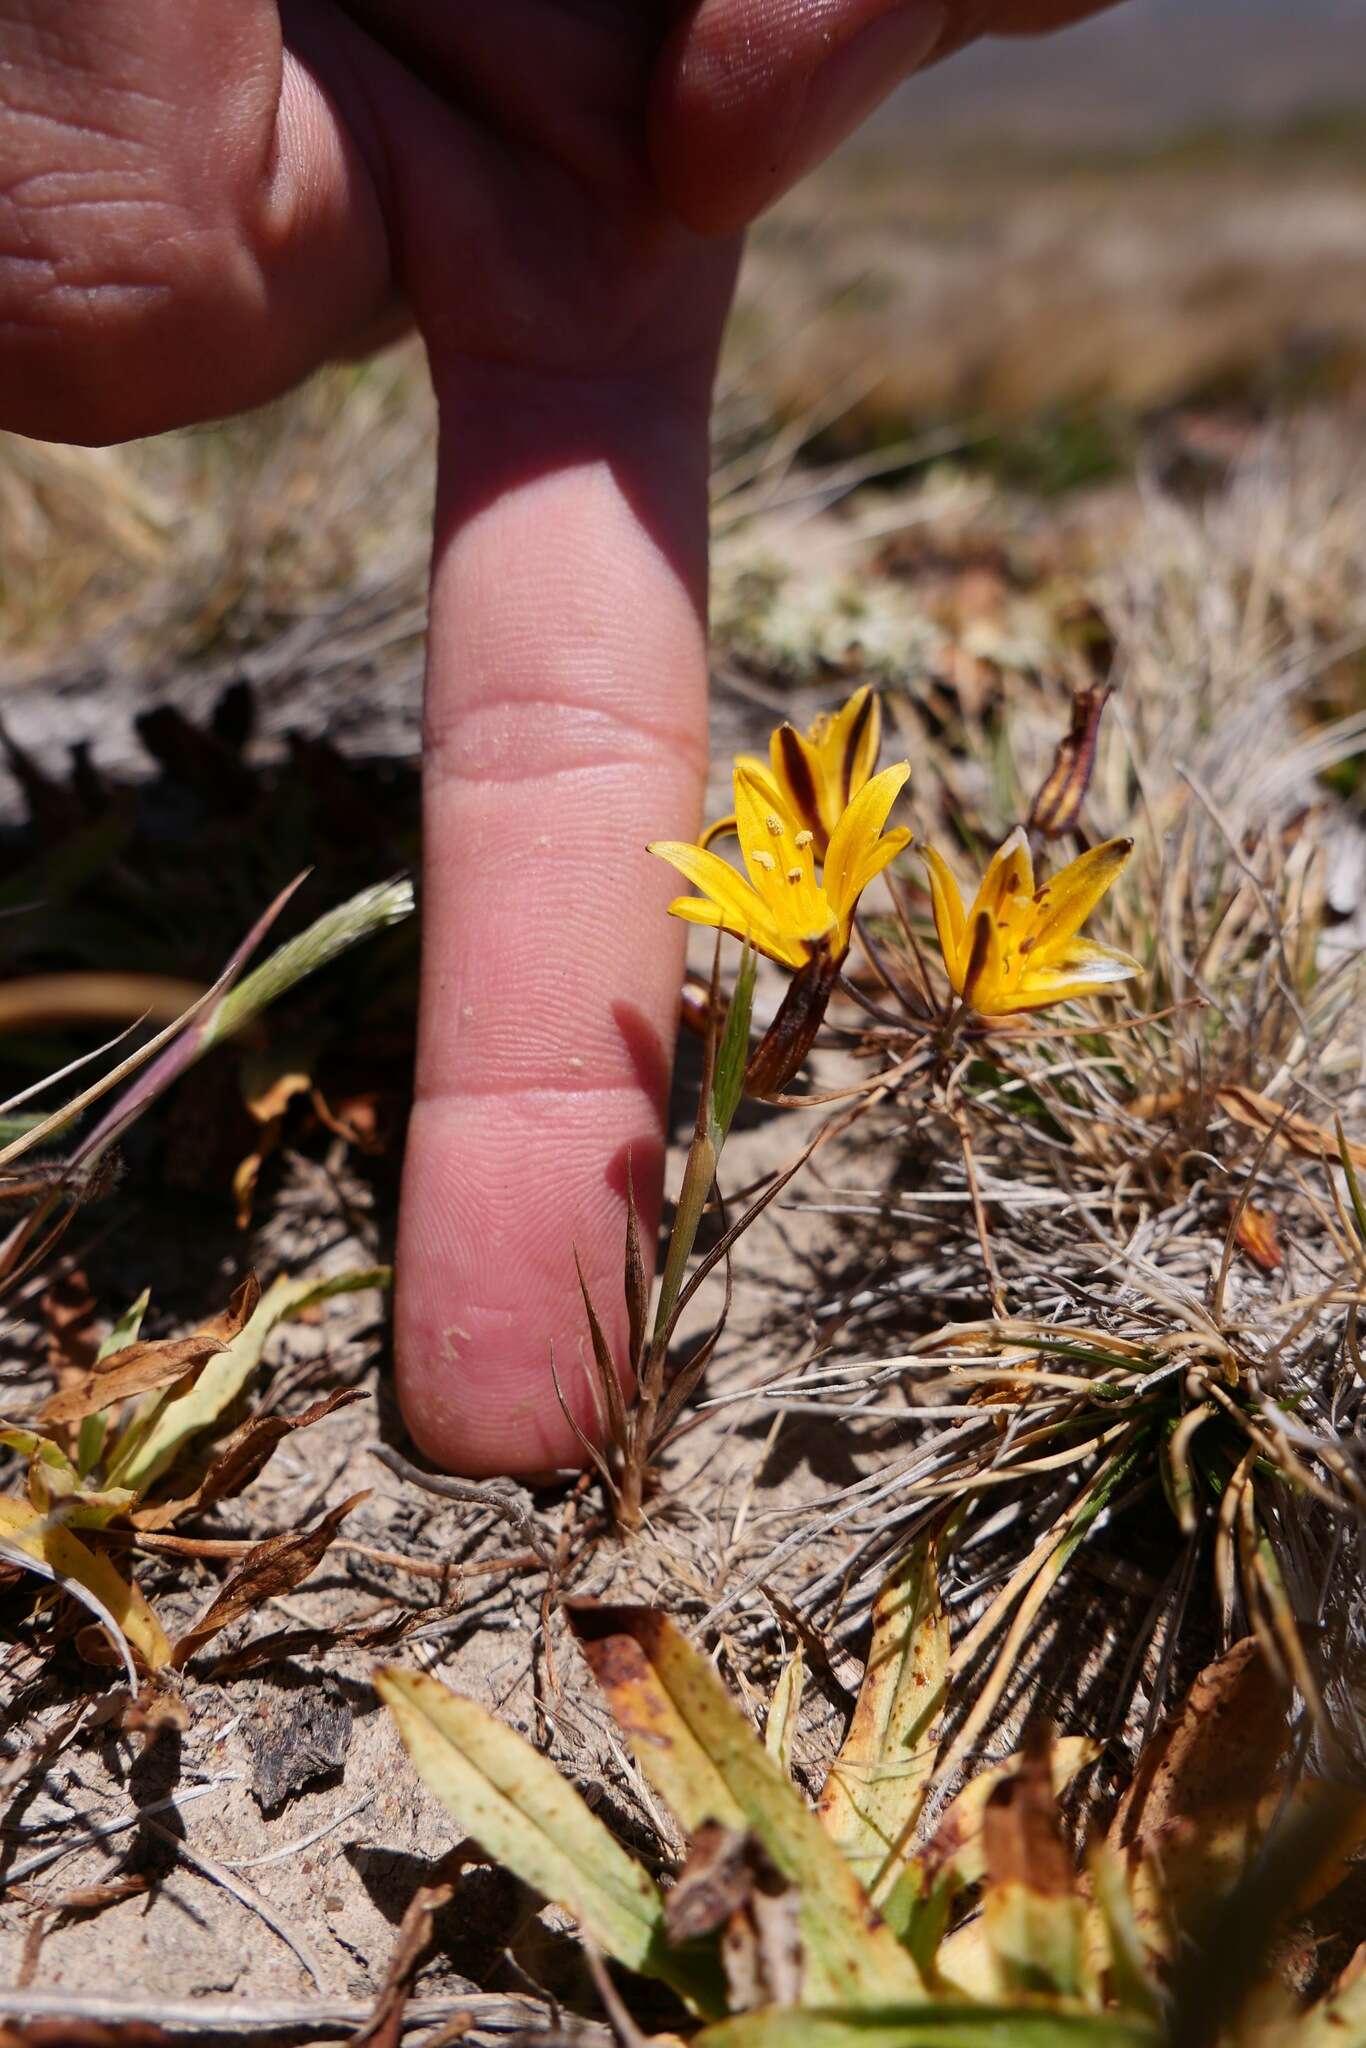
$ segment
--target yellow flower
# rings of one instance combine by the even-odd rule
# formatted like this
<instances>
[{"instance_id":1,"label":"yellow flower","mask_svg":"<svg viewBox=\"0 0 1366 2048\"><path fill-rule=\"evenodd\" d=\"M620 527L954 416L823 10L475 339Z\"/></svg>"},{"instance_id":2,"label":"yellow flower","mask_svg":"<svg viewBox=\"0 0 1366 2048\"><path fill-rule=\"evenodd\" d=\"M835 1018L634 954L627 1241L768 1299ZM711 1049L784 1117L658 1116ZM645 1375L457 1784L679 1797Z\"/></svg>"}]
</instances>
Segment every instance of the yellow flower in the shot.
<instances>
[{"instance_id":1,"label":"yellow flower","mask_svg":"<svg viewBox=\"0 0 1366 2048\"><path fill-rule=\"evenodd\" d=\"M853 800L872 777L881 743L880 701L869 685L857 689L837 713L818 715L804 735L786 722L771 734L769 764L752 755L737 756L737 763L755 772L786 805L803 827L812 833L815 858L823 860L835 828ZM738 828L735 814L710 826L701 843L706 846L714 839Z\"/></svg>"},{"instance_id":2,"label":"yellow flower","mask_svg":"<svg viewBox=\"0 0 1366 2048\"><path fill-rule=\"evenodd\" d=\"M950 983L957 994L982 1016L996 1016L1093 993L1142 971L1140 963L1124 953L1075 935L1123 868L1132 849L1132 839L1117 838L1091 849L1036 889L1028 845L1023 830L1016 829L993 856L969 914L965 912L957 885L941 856L925 848L936 928Z\"/></svg>"},{"instance_id":3,"label":"yellow flower","mask_svg":"<svg viewBox=\"0 0 1366 2048\"><path fill-rule=\"evenodd\" d=\"M655 842L648 849L673 865L704 894L674 899L669 911L687 921L729 931L786 966L799 970L822 948L839 958L848 948L853 915L862 890L911 840L906 827L882 831L893 803L909 775L909 763L899 763L867 781L833 826L820 880L815 873L815 833L777 791L766 769L741 757L734 770L735 824L749 880L701 843Z\"/></svg>"}]
</instances>

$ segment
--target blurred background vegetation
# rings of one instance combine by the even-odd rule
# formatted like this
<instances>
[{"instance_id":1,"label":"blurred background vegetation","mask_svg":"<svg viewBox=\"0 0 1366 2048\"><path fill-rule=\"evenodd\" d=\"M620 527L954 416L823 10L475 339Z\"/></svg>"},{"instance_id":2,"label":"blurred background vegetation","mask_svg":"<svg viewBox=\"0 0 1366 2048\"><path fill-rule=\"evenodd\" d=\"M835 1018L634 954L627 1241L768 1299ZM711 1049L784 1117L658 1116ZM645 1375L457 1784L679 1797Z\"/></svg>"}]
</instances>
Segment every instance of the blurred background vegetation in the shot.
<instances>
[{"instance_id":1,"label":"blurred background vegetation","mask_svg":"<svg viewBox=\"0 0 1366 2048\"><path fill-rule=\"evenodd\" d=\"M858 142L769 216L753 235L722 381L720 475L750 445L788 436L799 464L860 457L890 481L943 461L1000 485L1048 494L1100 487L1147 464L1166 483L1225 469L1268 416L1328 406L1356 439L1366 350L1366 125L1343 95L1366 76L1366 13L1352 0L1132 1L1055 39L987 43L905 87ZM11 686L69 675L70 665L169 670L256 644L345 591L406 588L420 603L432 482L430 400L419 350L409 343L368 364L333 367L260 415L109 451L74 450L0 438L0 660Z\"/></svg>"}]
</instances>

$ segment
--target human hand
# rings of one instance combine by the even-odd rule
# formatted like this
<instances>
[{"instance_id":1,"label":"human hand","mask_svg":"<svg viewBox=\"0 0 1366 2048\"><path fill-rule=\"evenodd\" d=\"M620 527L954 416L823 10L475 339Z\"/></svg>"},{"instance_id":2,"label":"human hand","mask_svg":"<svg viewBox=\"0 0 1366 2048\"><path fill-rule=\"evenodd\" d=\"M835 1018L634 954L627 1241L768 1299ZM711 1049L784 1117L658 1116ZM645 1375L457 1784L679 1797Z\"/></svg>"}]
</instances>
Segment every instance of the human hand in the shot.
<instances>
[{"instance_id":1,"label":"human hand","mask_svg":"<svg viewBox=\"0 0 1366 2048\"><path fill-rule=\"evenodd\" d=\"M414 1438L437 1460L468 1472L533 1472L581 1458L549 1380L551 1341L578 1421L591 1429L571 1247L577 1247L604 1318L619 1286L628 1158L648 1239L656 1221L682 937L662 915L670 884L642 850L648 837L690 838L698 823L705 763L707 427L711 383L743 225L839 141L905 75L977 34L1057 26L1103 0L503 0L496 6L422 0L95 0L0 0L0 423L44 437L107 442L257 404L410 310L426 342L441 413L424 746L423 965L416 1096L405 1168L396 1330L399 1389Z\"/></svg>"}]
</instances>

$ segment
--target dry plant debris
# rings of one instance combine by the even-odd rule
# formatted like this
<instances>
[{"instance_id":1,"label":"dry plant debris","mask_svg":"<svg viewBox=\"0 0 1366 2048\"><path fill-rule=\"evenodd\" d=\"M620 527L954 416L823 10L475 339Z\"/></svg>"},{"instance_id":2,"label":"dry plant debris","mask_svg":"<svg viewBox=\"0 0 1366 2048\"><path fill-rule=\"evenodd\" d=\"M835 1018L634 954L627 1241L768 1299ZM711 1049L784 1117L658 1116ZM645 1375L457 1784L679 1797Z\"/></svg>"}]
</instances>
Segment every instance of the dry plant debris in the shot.
<instances>
[{"instance_id":1,"label":"dry plant debris","mask_svg":"<svg viewBox=\"0 0 1366 2048\"><path fill-rule=\"evenodd\" d=\"M1187 2038L1191 2022L1212 2023L1227 2043L1351 2039L1362 2018L1359 1961L1308 2010L1267 1970L1266 1951L1238 1939L1240 1916L1260 1914L1266 1936L1334 1890L1366 1834L1366 1801L1343 1786L1285 1776L1286 1696L1249 1637L1209 1668L1149 1746L1111 1826L1088 1842L1080 1867L1059 1816L1058 1793L1098 1750L1034 1723L1021 1752L967 1780L930 1827L922 1825L934 1783L955 1777L959 1752L939 1746L954 1675L933 1542L922 1542L879 1594L867 1669L847 1735L814 1812L700 1653L658 1610L575 1603L570 1618L585 1657L638 1764L694 1843L674 1889L665 1896L544 1758L492 1715L420 1674L387 1669L375 1679L422 1777L481 1846L575 1916L587 1937L630 1969L662 1980L705 2025L701 2043L966 2042L1140 2044Z\"/></svg>"}]
</instances>

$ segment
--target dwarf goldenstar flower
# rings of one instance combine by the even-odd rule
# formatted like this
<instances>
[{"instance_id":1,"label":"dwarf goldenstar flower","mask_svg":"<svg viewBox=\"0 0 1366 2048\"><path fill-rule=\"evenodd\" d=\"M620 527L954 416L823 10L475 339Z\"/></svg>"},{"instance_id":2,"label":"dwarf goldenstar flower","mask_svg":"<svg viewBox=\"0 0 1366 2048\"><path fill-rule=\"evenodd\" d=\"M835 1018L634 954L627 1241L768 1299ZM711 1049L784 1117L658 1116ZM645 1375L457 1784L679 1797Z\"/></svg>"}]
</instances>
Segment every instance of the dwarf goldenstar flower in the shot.
<instances>
[{"instance_id":1,"label":"dwarf goldenstar flower","mask_svg":"<svg viewBox=\"0 0 1366 2048\"><path fill-rule=\"evenodd\" d=\"M970 912L965 912L959 889L945 862L932 848L923 850L929 871L934 920L949 980L956 993L981 1015L992 1016L1039 1007L1071 997L1089 995L1141 971L1141 963L1124 953L1075 935L1123 868L1132 850L1133 840L1120 837L1093 848L1036 888L1027 839L1017 827L992 858Z\"/></svg>"},{"instance_id":2,"label":"dwarf goldenstar flower","mask_svg":"<svg viewBox=\"0 0 1366 2048\"><path fill-rule=\"evenodd\" d=\"M740 755L736 760L764 780L812 836L816 860L824 859L834 830L850 804L872 777L880 747L881 727L880 703L876 692L866 685L856 690L837 713L819 715L803 735L787 721L771 734L769 763L754 755ZM702 845L737 828L735 814L717 821L703 836Z\"/></svg>"},{"instance_id":3,"label":"dwarf goldenstar flower","mask_svg":"<svg viewBox=\"0 0 1366 2048\"><path fill-rule=\"evenodd\" d=\"M911 840L906 827L883 830L891 806L909 776L909 763L898 763L866 781L831 831L821 878L815 872L815 834L775 787L765 768L741 757L734 769L735 825L748 878L702 844L655 841L648 849L673 865L704 894L675 899L668 909L683 920L729 931L786 966L799 970L822 948L839 958L848 949L853 915L863 889Z\"/></svg>"}]
</instances>

